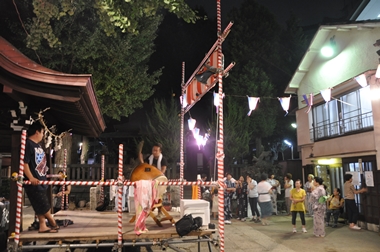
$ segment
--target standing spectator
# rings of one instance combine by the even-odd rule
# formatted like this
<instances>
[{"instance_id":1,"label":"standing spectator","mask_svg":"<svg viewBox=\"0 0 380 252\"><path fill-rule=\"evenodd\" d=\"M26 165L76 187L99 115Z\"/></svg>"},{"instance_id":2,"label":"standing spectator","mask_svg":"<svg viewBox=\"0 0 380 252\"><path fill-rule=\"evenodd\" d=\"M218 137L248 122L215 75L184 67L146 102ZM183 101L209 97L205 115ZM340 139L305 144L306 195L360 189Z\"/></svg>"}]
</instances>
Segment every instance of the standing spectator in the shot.
<instances>
[{"instance_id":1,"label":"standing spectator","mask_svg":"<svg viewBox=\"0 0 380 252\"><path fill-rule=\"evenodd\" d=\"M45 152L39 144L42 140L44 135L44 128L38 121L29 126L28 133L28 137L26 141L24 161L24 169L26 180L30 181L32 185L24 185L25 191L37 216L39 223L39 233L57 233L59 228L54 219L50 211L51 206L48 199L47 192L48 185L39 185L39 182L48 180L46 176L49 169L46 164L47 162ZM51 226L49 229L46 224L46 218Z\"/></svg>"},{"instance_id":2,"label":"standing spectator","mask_svg":"<svg viewBox=\"0 0 380 252\"><path fill-rule=\"evenodd\" d=\"M54 204L53 211L55 213L61 210L62 198L63 196L64 198L64 208L62 209L67 210L68 208L68 198L71 191L71 185L65 185L65 191L63 191L63 186L61 185L54 185L52 191L53 200ZM58 174L62 177L59 177L60 182L65 180L65 175L63 171L59 169Z\"/></svg>"},{"instance_id":3,"label":"standing spectator","mask_svg":"<svg viewBox=\"0 0 380 252\"><path fill-rule=\"evenodd\" d=\"M313 205L313 212L314 214L313 219L313 223L314 235L317 237L324 237L325 235L325 229L324 218L326 210L326 201L321 199L326 196L326 192L323 185L323 179L319 177L315 177L314 180L314 189L311 194L310 200Z\"/></svg>"},{"instance_id":4,"label":"standing spectator","mask_svg":"<svg viewBox=\"0 0 380 252\"><path fill-rule=\"evenodd\" d=\"M272 203L273 214L277 215L278 214L277 207L277 194L281 194L281 187L280 183L277 179L273 178L276 176L273 174L271 174L269 179L268 177L268 181L272 186L272 194L270 194Z\"/></svg>"},{"instance_id":5,"label":"standing spectator","mask_svg":"<svg viewBox=\"0 0 380 252\"><path fill-rule=\"evenodd\" d=\"M308 180L305 184L306 196L306 201L307 211L309 216L313 216L313 212L312 205L310 202L310 197L312 190L314 187L313 182L314 184L314 176L313 174L309 174L308 176Z\"/></svg>"},{"instance_id":6,"label":"standing spectator","mask_svg":"<svg viewBox=\"0 0 380 252\"><path fill-rule=\"evenodd\" d=\"M205 192L206 192L207 188L205 185L202 185L201 188L201 192L202 198ZM203 173L201 176L201 178L202 182L206 182L207 180L207 175Z\"/></svg>"},{"instance_id":7,"label":"standing spectator","mask_svg":"<svg viewBox=\"0 0 380 252\"><path fill-rule=\"evenodd\" d=\"M292 178L292 174L288 173L287 173L284 178L285 184L284 186L285 190L285 199L287 215L290 215L291 200L290 199L290 191L293 189L294 185Z\"/></svg>"},{"instance_id":8,"label":"standing spectator","mask_svg":"<svg viewBox=\"0 0 380 252\"><path fill-rule=\"evenodd\" d=\"M302 232L306 234L307 231L305 227L305 207L304 203L306 196L306 192L301 187L301 182L298 178L295 183L295 188L290 191L290 199L292 202L290 212L291 210L292 216L293 233L297 233L296 226L296 221L297 213L299 213L301 219L302 227Z\"/></svg>"},{"instance_id":9,"label":"standing spectator","mask_svg":"<svg viewBox=\"0 0 380 252\"><path fill-rule=\"evenodd\" d=\"M358 209L355 202L355 194L359 194L362 193L367 192L367 188L363 188L359 190L355 190L354 186L352 183L353 177L352 179L352 174L348 173L344 175L345 182L344 186L344 190L345 196L344 196L347 215L349 223L349 228L353 230L360 230L361 228L356 225L358 219L359 213Z\"/></svg>"},{"instance_id":10,"label":"standing spectator","mask_svg":"<svg viewBox=\"0 0 380 252\"><path fill-rule=\"evenodd\" d=\"M248 190L247 185L248 185L243 176L240 176L239 180L237 181L236 182L237 205L238 207L238 215L237 219L242 221L246 221L247 213L247 205L248 207L247 196Z\"/></svg>"},{"instance_id":11,"label":"standing spectator","mask_svg":"<svg viewBox=\"0 0 380 252\"><path fill-rule=\"evenodd\" d=\"M272 192L272 186L267 181L267 175L262 173L261 177L261 181L260 181L257 186L257 190L259 195L258 201L259 199L259 204L261 211L261 221L262 225L268 225L268 219L272 214L272 205L270 195Z\"/></svg>"},{"instance_id":12,"label":"standing spectator","mask_svg":"<svg viewBox=\"0 0 380 252\"><path fill-rule=\"evenodd\" d=\"M248 192L248 200L250 205L252 216L252 220L250 220L256 222L260 222L260 213L258 210L258 200L257 183L255 180L248 175L247 174Z\"/></svg>"},{"instance_id":13,"label":"standing spectator","mask_svg":"<svg viewBox=\"0 0 380 252\"><path fill-rule=\"evenodd\" d=\"M216 186L211 188L212 192L211 191L212 199L212 211L213 219L215 220L217 219L218 207L218 186L216 185Z\"/></svg>"},{"instance_id":14,"label":"standing spectator","mask_svg":"<svg viewBox=\"0 0 380 252\"><path fill-rule=\"evenodd\" d=\"M338 219L342 209L343 209L344 205L344 200L341 196L341 192L339 188L335 188L332 195L327 199L327 205L328 205L326 213L326 226L329 226L329 223L331 215L333 215L334 219L334 224L331 226L334 228L338 227L337 226Z\"/></svg>"},{"instance_id":15,"label":"standing spectator","mask_svg":"<svg viewBox=\"0 0 380 252\"><path fill-rule=\"evenodd\" d=\"M236 190L235 184L236 183L232 182L232 175L229 173L227 173L227 178L226 176L225 182L226 188L224 192L224 214L225 224L231 224L232 213L231 210L231 199L233 195L233 194Z\"/></svg>"},{"instance_id":16,"label":"standing spectator","mask_svg":"<svg viewBox=\"0 0 380 252\"><path fill-rule=\"evenodd\" d=\"M204 186L201 186L201 195L202 199L208 201L210 205L211 210L212 208L212 197L211 193L209 189L211 188L206 186L202 185ZM206 182L207 180L207 176L206 174L202 174L201 177L202 182Z\"/></svg>"}]
</instances>

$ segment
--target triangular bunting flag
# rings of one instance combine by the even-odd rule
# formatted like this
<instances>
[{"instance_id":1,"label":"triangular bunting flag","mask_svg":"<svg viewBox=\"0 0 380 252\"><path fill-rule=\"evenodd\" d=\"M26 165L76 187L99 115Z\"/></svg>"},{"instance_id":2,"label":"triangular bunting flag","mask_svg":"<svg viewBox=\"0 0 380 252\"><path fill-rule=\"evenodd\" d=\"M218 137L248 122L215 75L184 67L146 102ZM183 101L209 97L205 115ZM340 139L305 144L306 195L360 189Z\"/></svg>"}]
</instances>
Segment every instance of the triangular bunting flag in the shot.
<instances>
[{"instance_id":1,"label":"triangular bunting flag","mask_svg":"<svg viewBox=\"0 0 380 252\"><path fill-rule=\"evenodd\" d=\"M309 98L309 108L306 113L309 113L313 104L313 93L310 93Z\"/></svg>"},{"instance_id":2,"label":"triangular bunting flag","mask_svg":"<svg viewBox=\"0 0 380 252\"><path fill-rule=\"evenodd\" d=\"M290 102L291 95L288 97L284 97L278 98L280 102L283 109L286 113L284 116L286 116L288 113Z\"/></svg>"},{"instance_id":3,"label":"triangular bunting flag","mask_svg":"<svg viewBox=\"0 0 380 252\"><path fill-rule=\"evenodd\" d=\"M306 94L304 94L302 95L305 102L308 107L309 107L309 102Z\"/></svg>"},{"instance_id":4,"label":"triangular bunting flag","mask_svg":"<svg viewBox=\"0 0 380 252\"><path fill-rule=\"evenodd\" d=\"M250 116L253 110L255 110L256 107L258 102L261 99L258 97L248 97L247 95L249 106L249 111L247 115Z\"/></svg>"},{"instance_id":5,"label":"triangular bunting flag","mask_svg":"<svg viewBox=\"0 0 380 252\"><path fill-rule=\"evenodd\" d=\"M325 89L320 91L322 96L325 101L325 102L329 102L331 99L331 88L327 88L329 89Z\"/></svg>"}]
</instances>

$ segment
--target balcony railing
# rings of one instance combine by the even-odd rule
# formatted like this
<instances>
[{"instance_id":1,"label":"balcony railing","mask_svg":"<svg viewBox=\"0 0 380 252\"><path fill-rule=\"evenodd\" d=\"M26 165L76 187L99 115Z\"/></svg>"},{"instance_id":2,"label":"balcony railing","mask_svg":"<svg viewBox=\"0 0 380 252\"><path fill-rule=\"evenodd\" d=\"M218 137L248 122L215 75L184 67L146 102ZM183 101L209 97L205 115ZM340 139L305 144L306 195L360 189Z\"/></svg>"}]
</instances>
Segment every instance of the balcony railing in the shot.
<instances>
[{"instance_id":1,"label":"balcony railing","mask_svg":"<svg viewBox=\"0 0 380 252\"><path fill-rule=\"evenodd\" d=\"M351 133L356 131L369 130L373 128L373 117L372 112L368 112L363 114L357 115L349 118L345 118L335 122L329 123L322 123L324 124L310 129L310 138L312 142L317 140L335 137Z\"/></svg>"}]
</instances>

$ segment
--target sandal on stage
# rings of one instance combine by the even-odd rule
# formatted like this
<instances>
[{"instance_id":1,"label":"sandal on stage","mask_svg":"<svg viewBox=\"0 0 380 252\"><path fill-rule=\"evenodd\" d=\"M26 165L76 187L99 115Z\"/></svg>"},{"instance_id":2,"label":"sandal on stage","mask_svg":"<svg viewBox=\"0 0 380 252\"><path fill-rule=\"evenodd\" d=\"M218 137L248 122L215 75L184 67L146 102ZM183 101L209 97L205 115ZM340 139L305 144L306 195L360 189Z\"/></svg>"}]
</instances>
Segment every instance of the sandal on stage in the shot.
<instances>
[{"instance_id":1,"label":"sandal on stage","mask_svg":"<svg viewBox=\"0 0 380 252\"><path fill-rule=\"evenodd\" d=\"M58 233L58 230L56 229L49 229L42 231L38 231L38 233Z\"/></svg>"},{"instance_id":2,"label":"sandal on stage","mask_svg":"<svg viewBox=\"0 0 380 252\"><path fill-rule=\"evenodd\" d=\"M51 226L51 230L59 230L60 228L61 227L57 225L55 226Z\"/></svg>"}]
</instances>

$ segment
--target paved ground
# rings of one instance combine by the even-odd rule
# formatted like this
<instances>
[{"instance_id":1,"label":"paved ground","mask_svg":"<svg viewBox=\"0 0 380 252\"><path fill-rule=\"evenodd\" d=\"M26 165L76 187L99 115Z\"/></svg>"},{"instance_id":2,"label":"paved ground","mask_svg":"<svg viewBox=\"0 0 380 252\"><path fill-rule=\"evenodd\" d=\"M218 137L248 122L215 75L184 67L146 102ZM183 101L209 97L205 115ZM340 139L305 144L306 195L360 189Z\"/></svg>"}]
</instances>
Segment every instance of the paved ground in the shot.
<instances>
[{"instance_id":1,"label":"paved ground","mask_svg":"<svg viewBox=\"0 0 380 252\"><path fill-rule=\"evenodd\" d=\"M349 229L348 226L341 224L336 228L326 227L326 237L322 238L318 238L313 235L312 222L312 218L306 217L306 225L308 233L301 233L301 225L299 225L297 233L292 233L291 216L273 216L270 221L270 226L263 226L259 223L248 222L242 222L236 219L232 220L232 225L225 225L225 251L230 252L256 251L283 252L299 251L300 252L310 251L343 252L359 252L363 251L368 252L376 252L380 251L380 240L379 233L365 230L355 231ZM32 212L30 207L26 207L24 210L23 228L27 228L33 220ZM197 251L197 244L190 243L175 245L183 251ZM150 250L142 247L140 251L160 251L160 249L154 247ZM201 247L201 251L208 251L206 243L202 243ZM133 251L128 246L124 251ZM78 252L85 251L84 249L74 249ZM219 250L212 246L212 251L219 251ZM102 249L102 251L110 251L110 248L106 249ZM169 248L165 251L175 251ZM59 251L57 248L51 251Z\"/></svg>"}]
</instances>

